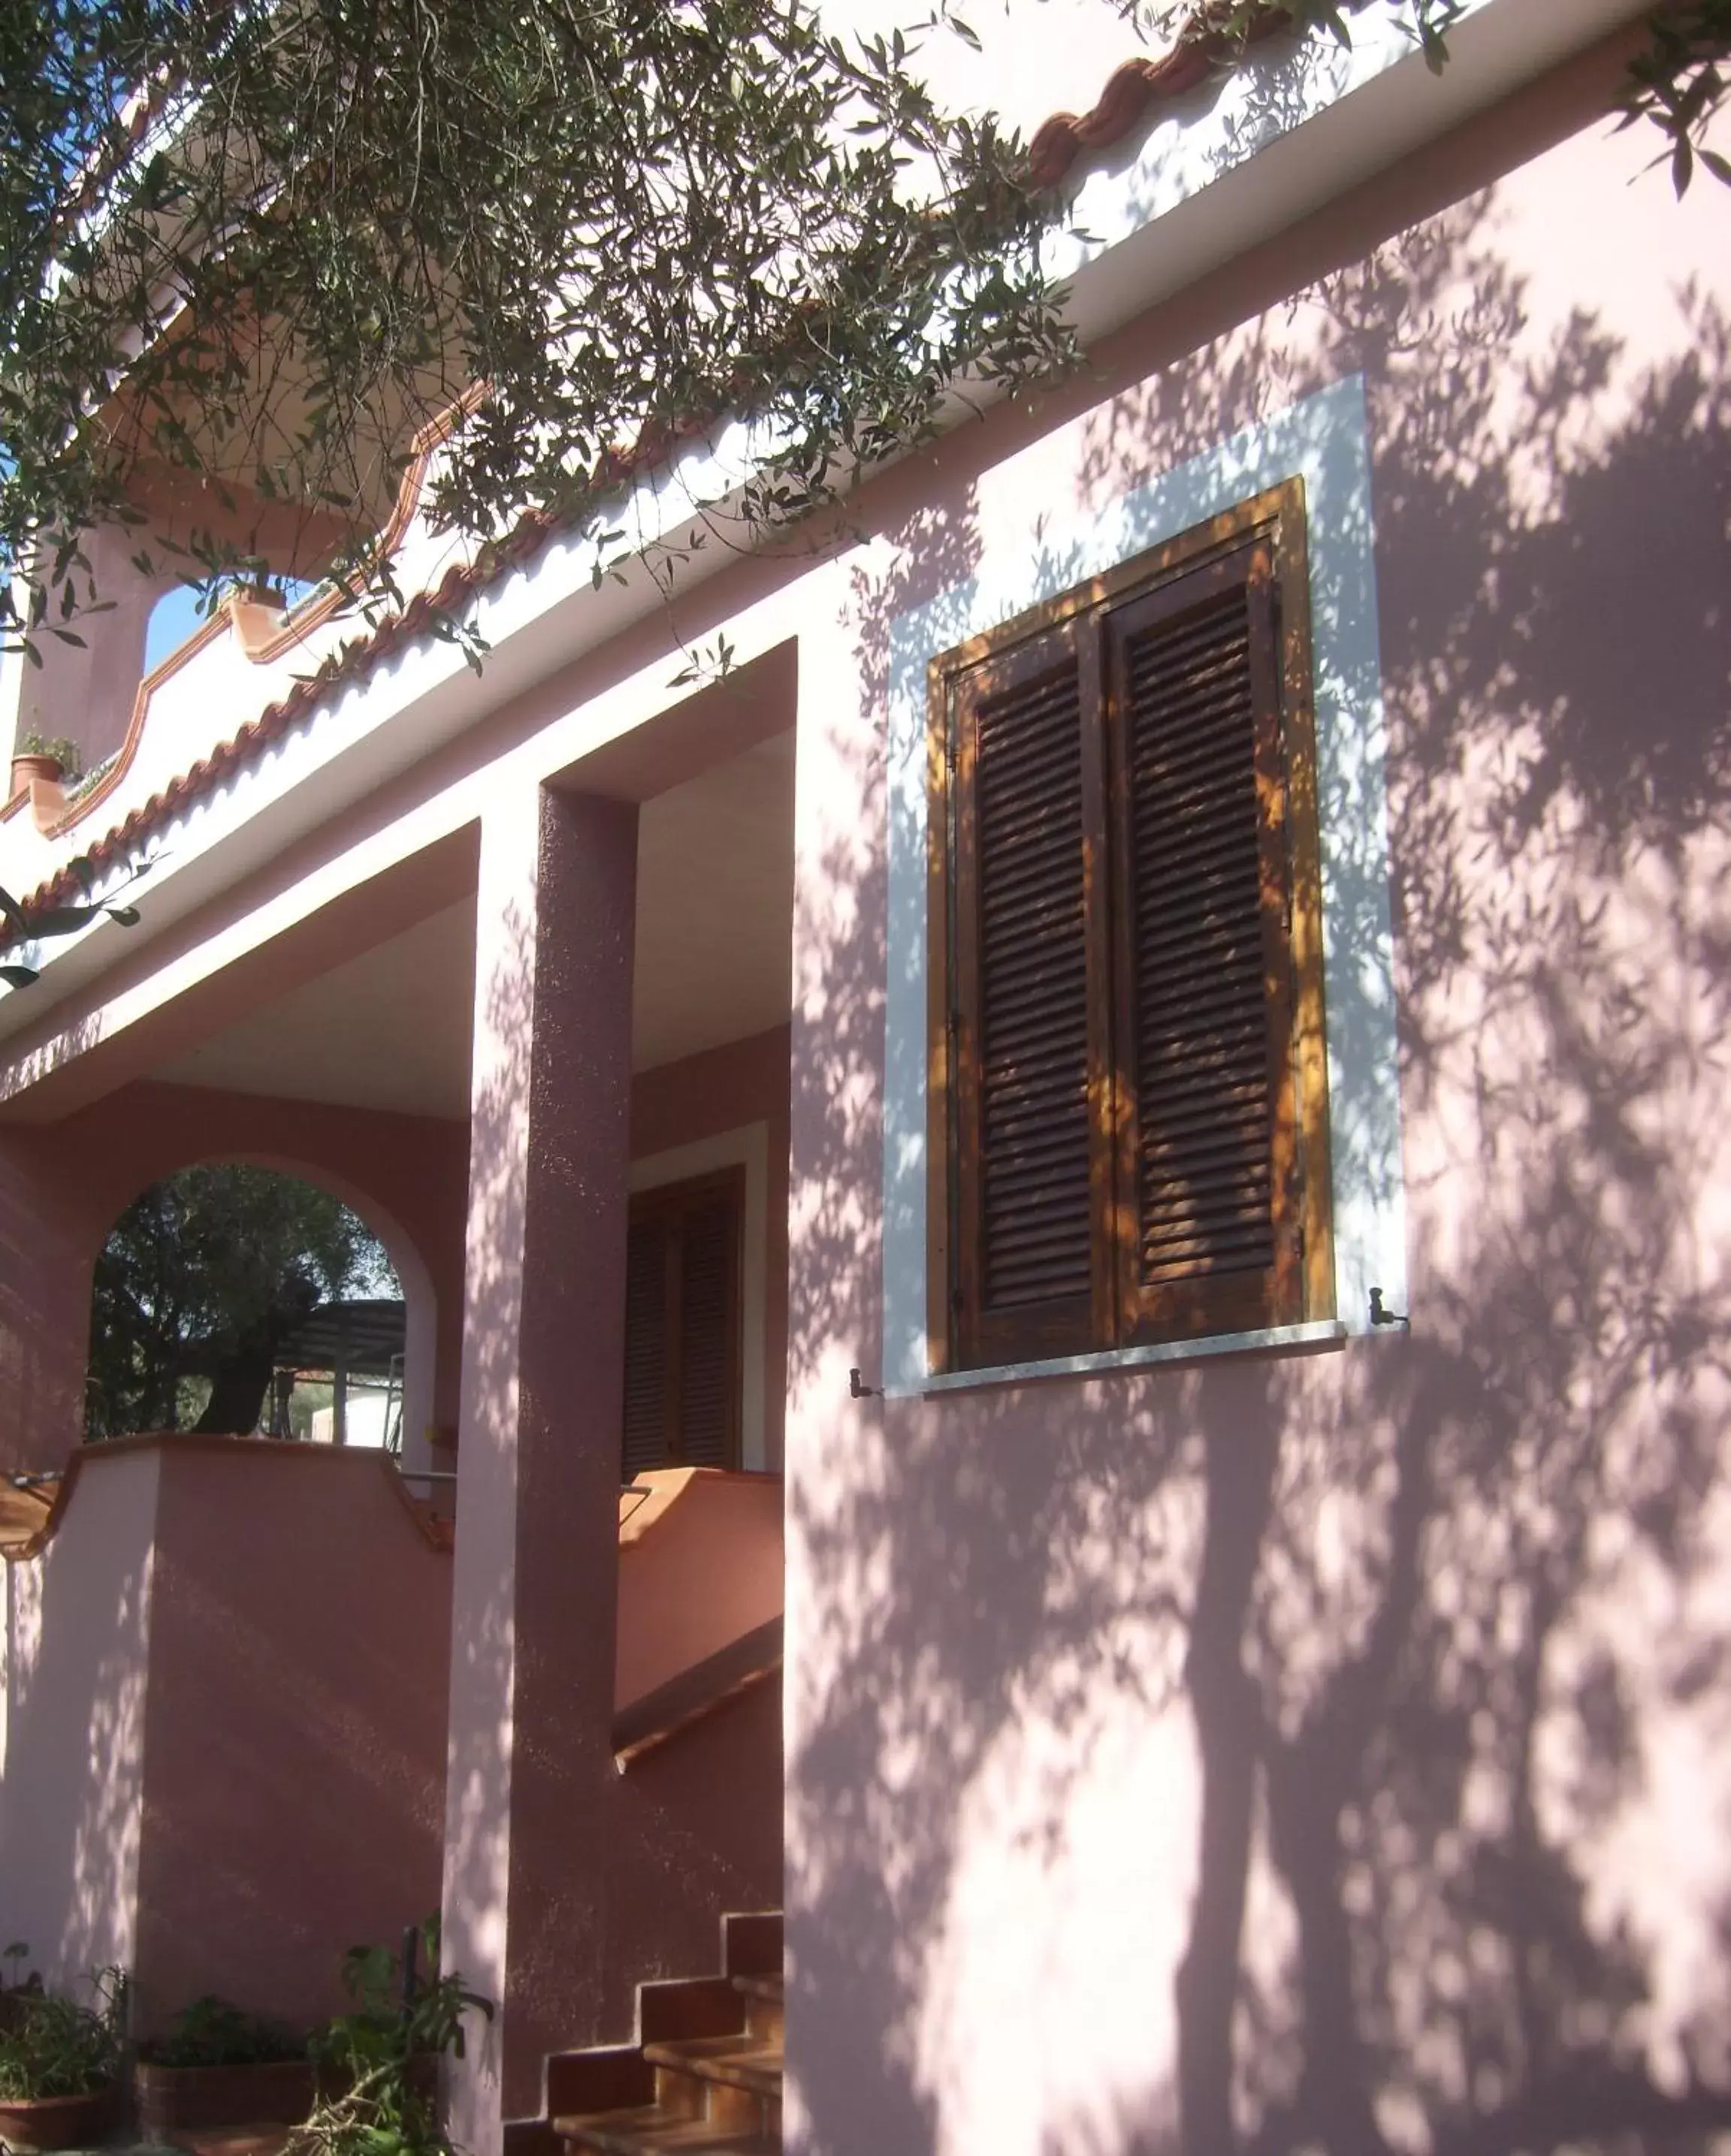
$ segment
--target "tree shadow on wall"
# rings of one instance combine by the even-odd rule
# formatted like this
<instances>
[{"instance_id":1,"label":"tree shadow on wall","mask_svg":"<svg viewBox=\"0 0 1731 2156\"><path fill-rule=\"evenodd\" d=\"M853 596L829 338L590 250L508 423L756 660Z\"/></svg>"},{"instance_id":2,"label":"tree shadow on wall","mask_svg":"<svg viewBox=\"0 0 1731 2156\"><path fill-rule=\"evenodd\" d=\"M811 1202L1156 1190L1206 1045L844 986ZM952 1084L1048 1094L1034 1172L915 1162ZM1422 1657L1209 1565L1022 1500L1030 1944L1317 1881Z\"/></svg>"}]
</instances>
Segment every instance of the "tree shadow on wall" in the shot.
<instances>
[{"instance_id":1,"label":"tree shadow on wall","mask_svg":"<svg viewBox=\"0 0 1731 2156\"><path fill-rule=\"evenodd\" d=\"M1090 421L1081 503L1102 502L1348 372L1364 371L1373 419L1415 1332L1326 1355L1216 1364L1133 1379L852 1409L845 1371L879 1332L875 1090L884 991L883 743L836 738L860 794L799 898L795 1124L815 1145L796 1162L791 1391L806 1453L788 1522L804 1593L790 1713L791 1965L804 2147L1040 2150L1042 2156L1380 2156L1705 2151L1731 2128L1726 1938L1731 1925L1731 1483L1726 1473L1724 988L1731 913L1731 615L1722 598L1731 386L1726 320L1691 296L1688 348L1643 370L1584 311L1545 339L1529 331L1487 198L1423 227ZM909 528L895 570L856 592L862 672L881 712L892 619L973 572L973 506Z\"/></svg>"}]
</instances>

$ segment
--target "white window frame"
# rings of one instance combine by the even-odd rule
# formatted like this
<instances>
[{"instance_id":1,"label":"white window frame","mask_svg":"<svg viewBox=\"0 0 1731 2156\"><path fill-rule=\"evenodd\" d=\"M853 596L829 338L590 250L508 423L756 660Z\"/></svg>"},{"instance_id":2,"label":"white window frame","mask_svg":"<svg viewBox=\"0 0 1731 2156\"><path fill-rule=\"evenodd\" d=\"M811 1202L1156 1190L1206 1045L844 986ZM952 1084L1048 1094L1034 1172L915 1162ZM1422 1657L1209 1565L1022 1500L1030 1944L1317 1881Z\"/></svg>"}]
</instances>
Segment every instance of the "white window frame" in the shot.
<instances>
[{"instance_id":1,"label":"white window frame","mask_svg":"<svg viewBox=\"0 0 1731 2156\"><path fill-rule=\"evenodd\" d=\"M1377 611L1369 434L1363 376L1353 374L1085 516L984 529L977 573L891 623L883 1224L883 1388L891 1398L1047 1376L1081 1375L1227 1353L1320 1346L1370 1331L1369 1290L1379 1287L1387 1308L1407 1310L1405 1231L1385 775L1386 733ZM1320 1322L934 1376L929 1366L927 1238L927 667L932 658L1296 476L1305 485L1318 793L1337 1318Z\"/></svg>"}]
</instances>

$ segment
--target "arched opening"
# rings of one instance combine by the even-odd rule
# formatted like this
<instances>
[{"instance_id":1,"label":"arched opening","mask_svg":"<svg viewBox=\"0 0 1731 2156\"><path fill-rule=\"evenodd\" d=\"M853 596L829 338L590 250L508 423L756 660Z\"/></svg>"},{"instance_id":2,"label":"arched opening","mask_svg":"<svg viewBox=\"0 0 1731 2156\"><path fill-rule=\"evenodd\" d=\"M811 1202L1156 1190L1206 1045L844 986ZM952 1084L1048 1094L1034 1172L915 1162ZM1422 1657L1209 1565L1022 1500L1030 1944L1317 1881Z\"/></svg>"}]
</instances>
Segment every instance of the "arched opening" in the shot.
<instances>
[{"instance_id":1,"label":"arched opening","mask_svg":"<svg viewBox=\"0 0 1731 2156\"><path fill-rule=\"evenodd\" d=\"M146 629L142 673L151 674L200 630L211 616L212 608L200 587L177 582L162 593L152 608ZM292 610L319 588L317 579L279 577L268 584L271 603L286 613ZM236 587L250 594L254 587L243 583Z\"/></svg>"},{"instance_id":2,"label":"arched opening","mask_svg":"<svg viewBox=\"0 0 1731 2156\"><path fill-rule=\"evenodd\" d=\"M198 1162L173 1170L142 1189L115 1219L94 1265L85 1434L94 1440L162 1429L387 1446L409 1468L422 1466L431 1400L436 1308L429 1271L408 1238L369 1199L321 1170L309 1172L299 1163L249 1158Z\"/></svg>"}]
</instances>

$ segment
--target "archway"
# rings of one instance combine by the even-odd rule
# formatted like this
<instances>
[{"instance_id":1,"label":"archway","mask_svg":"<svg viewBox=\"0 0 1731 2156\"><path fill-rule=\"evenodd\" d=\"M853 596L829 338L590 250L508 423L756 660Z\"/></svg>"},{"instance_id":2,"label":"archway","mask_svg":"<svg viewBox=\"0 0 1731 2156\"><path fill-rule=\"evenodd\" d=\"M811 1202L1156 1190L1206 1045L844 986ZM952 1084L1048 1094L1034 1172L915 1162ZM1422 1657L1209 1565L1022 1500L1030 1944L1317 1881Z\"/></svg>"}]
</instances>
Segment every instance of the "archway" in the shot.
<instances>
[{"instance_id":1,"label":"archway","mask_svg":"<svg viewBox=\"0 0 1731 2156\"><path fill-rule=\"evenodd\" d=\"M429 1466L438 1306L430 1272L411 1238L373 1198L322 1165L274 1153L226 1152L165 1166L114 1214L92 1256L88 1393L90 1435L116 1435L147 1406L147 1427L282 1427L287 1400L273 1378L277 1369L324 1361L341 1370L343 1353L328 1353L333 1340L353 1337L354 1358L346 1375L380 1374L381 1312L355 1305L401 1301L400 1356L390 1354L388 1410L400 1432L402 1466L412 1476ZM154 1363L110 1337L114 1327L126 1323L154 1347ZM334 1417L339 1435L369 1442L362 1420L345 1430L340 1392ZM155 1278L139 1277L154 1262Z\"/></svg>"}]
</instances>

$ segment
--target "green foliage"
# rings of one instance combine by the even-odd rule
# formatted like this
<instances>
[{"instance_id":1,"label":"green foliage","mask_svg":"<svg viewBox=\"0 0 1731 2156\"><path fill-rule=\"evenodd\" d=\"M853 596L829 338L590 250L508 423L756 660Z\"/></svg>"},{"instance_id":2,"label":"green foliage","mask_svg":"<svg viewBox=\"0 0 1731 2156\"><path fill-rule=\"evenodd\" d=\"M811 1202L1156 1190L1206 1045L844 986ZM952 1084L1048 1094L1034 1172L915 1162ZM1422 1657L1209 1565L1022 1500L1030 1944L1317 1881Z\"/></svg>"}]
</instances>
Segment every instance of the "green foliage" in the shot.
<instances>
[{"instance_id":1,"label":"green foliage","mask_svg":"<svg viewBox=\"0 0 1731 2156\"><path fill-rule=\"evenodd\" d=\"M1725 62L1731 54L1731 0L1670 0L1650 16L1648 45L1631 64L1621 102L1626 122L1650 121L1663 136L1677 193L1686 191L1698 162L1720 180L1731 184L1731 163L1703 144L1707 129L1727 102ZM1277 9L1265 0L1117 0L1122 12L1139 19L1162 37L1213 36L1235 55L1276 13L1301 32L1323 32L1344 44L1351 41L1351 19L1374 8L1396 15L1409 29L1434 72L1440 72L1448 58L1447 36L1466 13L1465 0L1280 0Z\"/></svg>"},{"instance_id":2,"label":"green foliage","mask_svg":"<svg viewBox=\"0 0 1731 2156\"><path fill-rule=\"evenodd\" d=\"M122 1970L110 1967L94 1974L89 1980L94 2001L89 2005L26 1985L7 1992L0 2006L0 2100L13 2102L92 2094L111 2084L118 2071L124 2039L126 1980Z\"/></svg>"},{"instance_id":3,"label":"green foliage","mask_svg":"<svg viewBox=\"0 0 1731 2156\"><path fill-rule=\"evenodd\" d=\"M1623 101L1626 125L1646 120L1657 125L1667 141L1673 184L1679 196L1687 188L1698 162L1721 182L1731 185L1731 161L1704 145L1708 126L1726 105L1728 84L1725 64L1731 53L1731 0L1683 0L1653 16L1649 47L1633 62Z\"/></svg>"},{"instance_id":4,"label":"green foliage","mask_svg":"<svg viewBox=\"0 0 1731 2156\"><path fill-rule=\"evenodd\" d=\"M188 1168L152 1186L129 1206L110 1234L95 1270L86 1433L94 1439L178 1425L182 1383L195 1373L218 1380L239 1365L263 1368L257 1396L261 1399L275 1345L323 1301L340 1298L389 1269L382 1248L352 1213L329 1194L266 1168L221 1163Z\"/></svg>"},{"instance_id":5,"label":"green foliage","mask_svg":"<svg viewBox=\"0 0 1731 2156\"><path fill-rule=\"evenodd\" d=\"M80 536L104 521L136 525L140 562L205 581L331 572L367 610L399 593L370 542L424 424L464 402L431 485L434 516L485 542L533 510L587 538L598 583L633 551L618 515L622 454L741 412L758 416L777 447L739 485L737 536L778 531L845 495L855 473L929 436L958 382L1022 388L1070 364L1075 352L1039 264L1039 239L1058 206L1030 190L1021 145L995 125L941 111L917 80L921 37L972 34L943 0L922 23L871 41L828 34L810 0L541 0L533 7L451 8L441 0L321 0L318 6L236 8L231 0L42 0L0 11L0 639L37 649L98 600ZM1731 0L1673 0L1628 78L1626 114L1659 126L1680 188L1699 162L1731 178L1701 138L1723 101ZM1462 0L1103 0L1168 33L1217 37L1225 60L1271 17L1343 39L1368 7L1394 8L1438 67ZM181 509L155 526L140 506L173 494Z\"/></svg>"},{"instance_id":6,"label":"green foliage","mask_svg":"<svg viewBox=\"0 0 1731 2156\"><path fill-rule=\"evenodd\" d=\"M51 757L59 763L63 778L74 779L81 774L82 752L76 743L64 737L46 737L31 730L20 737L15 745L13 755L41 755Z\"/></svg>"},{"instance_id":7,"label":"green foliage","mask_svg":"<svg viewBox=\"0 0 1731 2156\"><path fill-rule=\"evenodd\" d=\"M113 898L146 873L143 865L135 865L110 899L99 902L91 899L98 873L89 859L80 857L67 864L67 870L87 893L85 903L36 907L28 915L13 894L0 886L0 952L17 945L77 933L100 919L107 918L123 927L135 927L140 916L130 905L113 903ZM37 968L20 959L0 964L0 980L9 990L32 985L39 977Z\"/></svg>"},{"instance_id":8,"label":"green foliage","mask_svg":"<svg viewBox=\"0 0 1731 2156\"><path fill-rule=\"evenodd\" d=\"M141 2046L139 2056L151 2064L173 2068L207 2068L280 2062L306 2056L307 2042L279 2022L250 2014L214 1994L204 1994L182 2008L168 2035Z\"/></svg>"},{"instance_id":9,"label":"green foliage","mask_svg":"<svg viewBox=\"0 0 1731 2156\"><path fill-rule=\"evenodd\" d=\"M200 577L329 568L367 592L389 587L367 542L422 425L483 384L439 464L434 515L484 540L533 508L590 535L602 573L627 551L605 510L621 451L742 409L762 417L780 445L745 489L747 526L782 526L838 495L850 472L930 434L951 384L965 374L1011 386L1043 377L1071 355L1036 257L1046 212L1022 186L1020 147L994 125L943 115L909 71L918 37L832 38L804 0L542 0L537 7L452 8L432 0L331 0L321 7L235 9L228 0L48 0L0 23L0 548L29 572L11 631L54 636L94 594L77 536L101 519L138 520L144 491L182 478L302 520L297 538L248 552L216 516L169 534L138 524L140 553ZM324 555L315 518L340 534Z\"/></svg>"},{"instance_id":10,"label":"green foliage","mask_svg":"<svg viewBox=\"0 0 1731 2156\"><path fill-rule=\"evenodd\" d=\"M321 2095L311 2117L292 2135L285 2156L453 2156L451 2144L438 2119L436 2097L429 2084L429 2063L447 2053L461 2059L465 2051L464 2015L471 2009L491 2019L491 2003L467 1990L456 1974L420 1978L415 1969L437 1970L439 1946L438 1921L429 1918L415 1936L414 1968L406 1972L398 1956L383 1947L357 1948L344 1958L343 1979L354 2008L316 2034L310 2047L321 2071Z\"/></svg>"}]
</instances>

